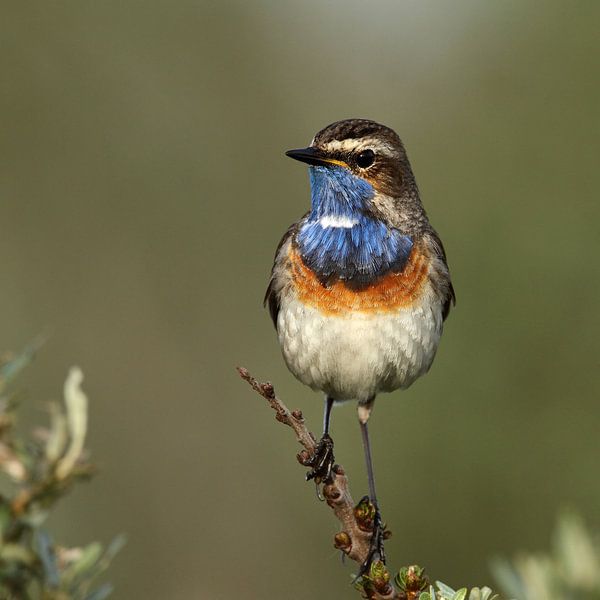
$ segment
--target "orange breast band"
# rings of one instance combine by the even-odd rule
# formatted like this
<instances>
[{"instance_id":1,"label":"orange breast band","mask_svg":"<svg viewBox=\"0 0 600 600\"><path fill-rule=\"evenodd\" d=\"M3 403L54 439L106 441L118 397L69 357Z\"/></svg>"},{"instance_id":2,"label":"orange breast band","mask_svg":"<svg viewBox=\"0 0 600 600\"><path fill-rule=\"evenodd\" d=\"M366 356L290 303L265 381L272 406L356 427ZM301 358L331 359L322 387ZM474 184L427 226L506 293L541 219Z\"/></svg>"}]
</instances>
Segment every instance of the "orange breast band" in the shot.
<instances>
[{"instance_id":1,"label":"orange breast band","mask_svg":"<svg viewBox=\"0 0 600 600\"><path fill-rule=\"evenodd\" d=\"M401 273L388 273L373 283L359 290L350 289L341 279L327 286L323 285L312 271L304 263L300 255L292 248L289 256L291 263L293 282L300 301L326 314L340 316L352 311L366 313L391 312L403 307L411 306L420 297L427 279L429 264L427 256L415 245L412 250L407 263Z\"/></svg>"}]
</instances>

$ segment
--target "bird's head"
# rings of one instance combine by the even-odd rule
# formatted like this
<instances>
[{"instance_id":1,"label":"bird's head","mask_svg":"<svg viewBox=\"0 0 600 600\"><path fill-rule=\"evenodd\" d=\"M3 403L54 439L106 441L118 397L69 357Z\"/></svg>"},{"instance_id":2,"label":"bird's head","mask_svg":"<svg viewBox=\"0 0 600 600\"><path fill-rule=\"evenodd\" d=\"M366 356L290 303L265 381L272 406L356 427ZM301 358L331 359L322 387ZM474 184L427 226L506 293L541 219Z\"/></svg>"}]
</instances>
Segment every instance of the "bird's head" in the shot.
<instances>
[{"instance_id":1,"label":"bird's head","mask_svg":"<svg viewBox=\"0 0 600 600\"><path fill-rule=\"evenodd\" d=\"M309 164L311 187L311 211L302 222L295 240L303 261L324 284L336 279L345 280L348 285L361 286L370 284L376 278L392 269L400 270L407 261L414 243L428 225L411 169L401 140L393 130L370 120L352 119L334 123L317 133L308 148L287 151L288 156Z\"/></svg>"},{"instance_id":2,"label":"bird's head","mask_svg":"<svg viewBox=\"0 0 600 600\"><path fill-rule=\"evenodd\" d=\"M317 133L308 147L287 151L287 156L309 164L312 190L312 205L314 217L326 217L330 214L348 216L352 213L367 213L403 230L409 230L423 219L424 215L413 173L400 137L390 128L370 120L362 119L348 119L333 123Z\"/></svg>"}]
</instances>

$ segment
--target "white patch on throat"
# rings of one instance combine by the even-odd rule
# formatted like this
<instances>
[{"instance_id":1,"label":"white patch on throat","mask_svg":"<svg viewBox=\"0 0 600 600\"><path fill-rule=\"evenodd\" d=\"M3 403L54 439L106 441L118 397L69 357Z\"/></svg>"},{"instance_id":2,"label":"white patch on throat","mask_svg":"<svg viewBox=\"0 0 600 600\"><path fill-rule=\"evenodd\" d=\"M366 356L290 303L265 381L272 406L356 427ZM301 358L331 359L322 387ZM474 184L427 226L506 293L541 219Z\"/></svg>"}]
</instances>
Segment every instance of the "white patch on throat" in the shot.
<instances>
[{"instance_id":1,"label":"white patch on throat","mask_svg":"<svg viewBox=\"0 0 600 600\"><path fill-rule=\"evenodd\" d=\"M319 218L319 224L324 228L351 228L358 224L358 220L350 218L346 216L337 216L327 215Z\"/></svg>"}]
</instances>

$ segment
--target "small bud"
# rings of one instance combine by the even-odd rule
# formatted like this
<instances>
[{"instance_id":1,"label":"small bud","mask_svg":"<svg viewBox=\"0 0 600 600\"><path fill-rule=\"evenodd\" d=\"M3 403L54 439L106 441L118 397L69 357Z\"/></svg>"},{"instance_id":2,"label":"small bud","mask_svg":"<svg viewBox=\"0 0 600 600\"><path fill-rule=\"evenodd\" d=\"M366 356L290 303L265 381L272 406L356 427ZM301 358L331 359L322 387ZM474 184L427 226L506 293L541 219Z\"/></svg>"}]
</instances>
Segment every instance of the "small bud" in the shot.
<instances>
[{"instance_id":1,"label":"small bud","mask_svg":"<svg viewBox=\"0 0 600 600\"><path fill-rule=\"evenodd\" d=\"M370 567L369 578L372 581L378 580L381 582L385 583L389 582L390 576L389 572L384 564L381 560L377 560L372 563Z\"/></svg>"},{"instance_id":2,"label":"small bud","mask_svg":"<svg viewBox=\"0 0 600 600\"><path fill-rule=\"evenodd\" d=\"M375 506L371 502L368 496L364 496L356 506L354 509L354 514L359 528L364 531L373 531L373 524L376 512Z\"/></svg>"},{"instance_id":3,"label":"small bud","mask_svg":"<svg viewBox=\"0 0 600 600\"><path fill-rule=\"evenodd\" d=\"M334 547L339 550L341 550L347 553L351 550L352 543L351 539L347 532L341 531L334 536Z\"/></svg>"},{"instance_id":4,"label":"small bud","mask_svg":"<svg viewBox=\"0 0 600 600\"><path fill-rule=\"evenodd\" d=\"M401 568L395 579L396 583L401 590L408 592L419 592L425 589L429 584L428 580L425 574L425 570L417 565L412 565L410 566Z\"/></svg>"},{"instance_id":5,"label":"small bud","mask_svg":"<svg viewBox=\"0 0 600 600\"><path fill-rule=\"evenodd\" d=\"M295 409L297 410L293 410L291 414L292 414L293 418L297 420L298 421L303 421L303 414L301 410Z\"/></svg>"},{"instance_id":6,"label":"small bud","mask_svg":"<svg viewBox=\"0 0 600 600\"><path fill-rule=\"evenodd\" d=\"M262 389L263 392L266 397L270 399L273 399L275 395L274 390L272 383L268 382L265 383L261 385Z\"/></svg>"}]
</instances>

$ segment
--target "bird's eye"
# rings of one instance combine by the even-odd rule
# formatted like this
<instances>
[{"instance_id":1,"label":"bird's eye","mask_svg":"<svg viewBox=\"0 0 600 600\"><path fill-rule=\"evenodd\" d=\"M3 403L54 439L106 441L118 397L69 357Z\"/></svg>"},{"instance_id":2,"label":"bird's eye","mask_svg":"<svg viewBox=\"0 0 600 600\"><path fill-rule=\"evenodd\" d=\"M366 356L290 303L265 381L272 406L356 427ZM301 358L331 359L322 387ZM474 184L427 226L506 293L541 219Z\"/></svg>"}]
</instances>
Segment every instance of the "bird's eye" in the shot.
<instances>
[{"instance_id":1,"label":"bird's eye","mask_svg":"<svg viewBox=\"0 0 600 600\"><path fill-rule=\"evenodd\" d=\"M361 168L365 169L369 167L374 163L375 157L374 152L370 149L366 149L358 154L356 157L356 164Z\"/></svg>"}]
</instances>

